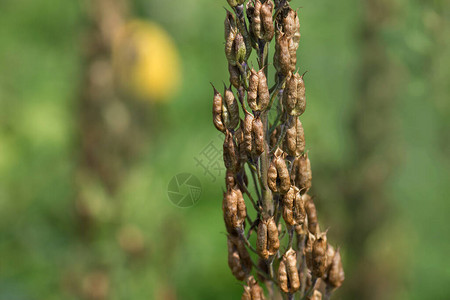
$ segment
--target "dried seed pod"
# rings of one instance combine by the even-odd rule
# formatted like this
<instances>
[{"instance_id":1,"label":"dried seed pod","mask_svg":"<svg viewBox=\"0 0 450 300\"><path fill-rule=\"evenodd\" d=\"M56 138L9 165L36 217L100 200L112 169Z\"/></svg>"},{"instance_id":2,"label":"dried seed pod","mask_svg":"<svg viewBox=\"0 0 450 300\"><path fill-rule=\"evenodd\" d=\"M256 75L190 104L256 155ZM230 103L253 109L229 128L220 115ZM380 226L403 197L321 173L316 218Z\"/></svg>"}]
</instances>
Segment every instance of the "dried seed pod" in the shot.
<instances>
[{"instance_id":1,"label":"dried seed pod","mask_svg":"<svg viewBox=\"0 0 450 300\"><path fill-rule=\"evenodd\" d=\"M300 287L300 279L297 267L297 254L291 247L284 255L281 262L280 262L278 274L278 278L280 285L281 290L286 293L290 293L292 294L296 292Z\"/></svg>"},{"instance_id":2,"label":"dried seed pod","mask_svg":"<svg viewBox=\"0 0 450 300\"><path fill-rule=\"evenodd\" d=\"M305 244L304 253L307 266L310 269L312 269L313 265L313 248L316 238L312 233L309 233L305 242Z\"/></svg>"},{"instance_id":3,"label":"dried seed pod","mask_svg":"<svg viewBox=\"0 0 450 300\"><path fill-rule=\"evenodd\" d=\"M342 284L345 279L345 275L343 269L339 248L335 253L333 257L326 281L328 285L334 288L339 288Z\"/></svg>"},{"instance_id":4,"label":"dried seed pod","mask_svg":"<svg viewBox=\"0 0 450 300\"><path fill-rule=\"evenodd\" d=\"M236 143L234 141L233 136L230 131L226 130L226 135L223 146L223 155L224 163L226 168L231 170L236 171L239 169L239 155Z\"/></svg>"},{"instance_id":5,"label":"dried seed pod","mask_svg":"<svg viewBox=\"0 0 450 300\"><path fill-rule=\"evenodd\" d=\"M261 9L262 5L260 0L257 0L252 2L250 1L248 2L246 7L247 9L247 15L249 20L250 26L250 31L252 36L255 41L262 38L262 30L261 13Z\"/></svg>"},{"instance_id":6,"label":"dried seed pod","mask_svg":"<svg viewBox=\"0 0 450 300\"><path fill-rule=\"evenodd\" d=\"M264 73L264 72L263 68L257 72L258 77L258 106L258 110L262 111L266 109L268 107L270 100L270 96L269 89L267 83L267 79Z\"/></svg>"},{"instance_id":7,"label":"dried seed pod","mask_svg":"<svg viewBox=\"0 0 450 300\"><path fill-rule=\"evenodd\" d=\"M295 225L295 230L298 236L304 236L308 234L308 227L307 220L306 218L304 223L299 225Z\"/></svg>"},{"instance_id":8,"label":"dried seed pod","mask_svg":"<svg viewBox=\"0 0 450 300\"><path fill-rule=\"evenodd\" d=\"M298 83L296 76L297 74L293 74L289 72L286 79L285 88L283 92L282 101L284 110L285 110L290 114L294 109L296 104L297 94L297 81Z\"/></svg>"},{"instance_id":9,"label":"dried seed pod","mask_svg":"<svg viewBox=\"0 0 450 300\"><path fill-rule=\"evenodd\" d=\"M285 150L289 155L294 156L299 156L304 152L305 148L305 141L304 132L302 124L298 118L295 118L291 123L290 121L288 128L287 128L284 142L285 142L284 146Z\"/></svg>"},{"instance_id":10,"label":"dried seed pod","mask_svg":"<svg viewBox=\"0 0 450 300\"><path fill-rule=\"evenodd\" d=\"M237 28L236 30L233 26L229 26L229 31L226 30L227 35L225 41L225 52L228 63L234 66L236 65L235 45L235 41L237 33Z\"/></svg>"},{"instance_id":11,"label":"dried seed pod","mask_svg":"<svg viewBox=\"0 0 450 300\"><path fill-rule=\"evenodd\" d=\"M320 291L316 290L314 290L313 294L310 299L311 300L322 300L322 293Z\"/></svg>"},{"instance_id":12,"label":"dried seed pod","mask_svg":"<svg viewBox=\"0 0 450 300\"><path fill-rule=\"evenodd\" d=\"M253 144L252 147L253 153L257 156L261 155L264 151L264 142L265 144L264 133L263 124L259 116L253 120L252 127L252 140Z\"/></svg>"},{"instance_id":13,"label":"dried seed pod","mask_svg":"<svg viewBox=\"0 0 450 300\"><path fill-rule=\"evenodd\" d=\"M291 174L291 179L294 184L299 188L302 194L306 194L311 187L312 175L310 161L307 153L306 153L294 159L293 167Z\"/></svg>"},{"instance_id":14,"label":"dried seed pod","mask_svg":"<svg viewBox=\"0 0 450 300\"><path fill-rule=\"evenodd\" d=\"M283 206L283 217L286 223L291 226L301 225L304 224L306 216L304 201L301 196L298 188L294 186L291 186L288 192L284 195L282 204Z\"/></svg>"},{"instance_id":15,"label":"dried seed pod","mask_svg":"<svg viewBox=\"0 0 450 300\"><path fill-rule=\"evenodd\" d=\"M303 75L299 76L297 72L296 76L297 82L297 95L296 104L294 108L291 112L291 115L299 116L303 114L306 108L306 97L305 86L303 78Z\"/></svg>"},{"instance_id":16,"label":"dried seed pod","mask_svg":"<svg viewBox=\"0 0 450 300\"><path fill-rule=\"evenodd\" d=\"M258 74L255 69L251 69L250 72L249 83L247 96L247 100L248 104L252 110L256 111L258 108L257 102L258 94L259 79Z\"/></svg>"},{"instance_id":17,"label":"dried seed pod","mask_svg":"<svg viewBox=\"0 0 450 300\"><path fill-rule=\"evenodd\" d=\"M283 151L278 147L274 154L274 157L269 167L268 172L268 177L267 182L270 189L274 192L279 192L284 195L290 189L290 183L289 172L285 163L284 158Z\"/></svg>"},{"instance_id":18,"label":"dried seed pod","mask_svg":"<svg viewBox=\"0 0 450 300\"><path fill-rule=\"evenodd\" d=\"M276 180L278 176L275 162L273 161L272 161L269 166L267 174L267 179L268 187L274 192L278 192L278 190Z\"/></svg>"},{"instance_id":19,"label":"dried seed pod","mask_svg":"<svg viewBox=\"0 0 450 300\"><path fill-rule=\"evenodd\" d=\"M252 267L252 262L249 254L244 244L240 238L236 236L229 235L227 236L228 254L228 264L231 270L233 275L239 280L243 280L250 274Z\"/></svg>"},{"instance_id":20,"label":"dried seed pod","mask_svg":"<svg viewBox=\"0 0 450 300\"><path fill-rule=\"evenodd\" d=\"M238 67L236 66L234 66L229 63L228 64L228 69L230 77L229 80L232 85L236 88L239 88L240 84L241 86L240 77L240 72Z\"/></svg>"},{"instance_id":21,"label":"dried seed pod","mask_svg":"<svg viewBox=\"0 0 450 300\"><path fill-rule=\"evenodd\" d=\"M272 216L264 220L261 220L258 226L257 235L257 249L258 255L262 258L266 260L271 256L277 253L279 246L278 230L275 222Z\"/></svg>"},{"instance_id":22,"label":"dried seed pod","mask_svg":"<svg viewBox=\"0 0 450 300\"><path fill-rule=\"evenodd\" d=\"M222 131L220 132L225 132L225 125L222 118L223 99L221 94L216 90L214 86L213 87L214 92L213 105L213 122L217 130Z\"/></svg>"},{"instance_id":23,"label":"dried seed pod","mask_svg":"<svg viewBox=\"0 0 450 300\"><path fill-rule=\"evenodd\" d=\"M241 119L240 121L240 125L236 132L235 133L236 142L238 147L239 157L239 162L241 167L247 160L246 144L244 134L244 123ZM250 142L251 140L251 131L250 133Z\"/></svg>"},{"instance_id":24,"label":"dried seed pod","mask_svg":"<svg viewBox=\"0 0 450 300\"><path fill-rule=\"evenodd\" d=\"M254 118L252 114L246 112L245 116L243 129L244 139L244 146L246 151L248 155L252 155L252 147L253 143L252 132Z\"/></svg>"},{"instance_id":25,"label":"dried seed pod","mask_svg":"<svg viewBox=\"0 0 450 300\"><path fill-rule=\"evenodd\" d=\"M230 35L232 31L235 32L236 32L236 22L235 17L230 11L226 10L226 18L224 23L225 33L225 40L227 40Z\"/></svg>"},{"instance_id":26,"label":"dried seed pod","mask_svg":"<svg viewBox=\"0 0 450 300\"><path fill-rule=\"evenodd\" d=\"M277 71L285 76L287 76L289 72L293 72L295 69L295 64L293 67L291 64L291 59L289 49L289 38L283 33L281 33L277 36L276 41L275 48L274 65Z\"/></svg>"},{"instance_id":27,"label":"dried seed pod","mask_svg":"<svg viewBox=\"0 0 450 300\"><path fill-rule=\"evenodd\" d=\"M263 32L262 37L266 42L270 42L272 39L274 35L274 27L272 15L273 13L274 4L271 0L267 0L261 7L261 16L262 30Z\"/></svg>"},{"instance_id":28,"label":"dried seed pod","mask_svg":"<svg viewBox=\"0 0 450 300\"><path fill-rule=\"evenodd\" d=\"M244 292L242 296L241 300L265 300L265 298L263 290L258 284L252 275L247 280L247 286L244 286Z\"/></svg>"},{"instance_id":29,"label":"dried seed pod","mask_svg":"<svg viewBox=\"0 0 450 300\"><path fill-rule=\"evenodd\" d=\"M227 226L227 229L231 228L236 229L240 229L245 221L246 215L246 208L244 199L242 193L239 189L235 188L233 189L228 189L226 193L224 193L223 204L224 219Z\"/></svg>"},{"instance_id":30,"label":"dried seed pod","mask_svg":"<svg viewBox=\"0 0 450 300\"><path fill-rule=\"evenodd\" d=\"M226 118L223 114L223 119L227 128L231 130L233 130L238 126L239 122L239 105L231 89L231 87L227 88L225 86L224 99L224 103L227 109L223 111L227 111L227 116Z\"/></svg>"},{"instance_id":31,"label":"dried seed pod","mask_svg":"<svg viewBox=\"0 0 450 300\"><path fill-rule=\"evenodd\" d=\"M314 243L312 251L312 273L316 276L320 278L324 276L325 275L326 267L326 263L327 259L326 255L327 243L326 232L319 234Z\"/></svg>"},{"instance_id":32,"label":"dried seed pod","mask_svg":"<svg viewBox=\"0 0 450 300\"><path fill-rule=\"evenodd\" d=\"M312 199L308 194L304 194L303 197L304 197L306 213L307 213L308 223L308 229L312 234L316 235L320 231L319 228L317 214L315 205Z\"/></svg>"}]
</instances>

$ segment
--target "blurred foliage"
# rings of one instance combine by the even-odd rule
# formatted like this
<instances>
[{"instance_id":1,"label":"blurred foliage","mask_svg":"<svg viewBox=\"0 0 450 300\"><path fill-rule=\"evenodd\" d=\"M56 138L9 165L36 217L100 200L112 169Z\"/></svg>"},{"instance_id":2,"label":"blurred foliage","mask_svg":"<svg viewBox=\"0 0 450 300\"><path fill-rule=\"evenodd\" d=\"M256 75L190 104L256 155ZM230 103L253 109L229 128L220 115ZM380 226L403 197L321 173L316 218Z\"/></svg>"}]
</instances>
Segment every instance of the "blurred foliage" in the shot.
<instances>
[{"instance_id":1,"label":"blurred foliage","mask_svg":"<svg viewBox=\"0 0 450 300\"><path fill-rule=\"evenodd\" d=\"M189 0L158 1L136 0L133 4L135 16L159 24L173 39L180 57L180 89L169 102L147 103L144 109L136 109L152 121L143 123L145 150L135 157L116 194L111 196L98 191L91 179L95 206L100 216L89 240L84 240L77 229L74 199L78 189L75 182L80 153L78 137L79 103L83 72L83 34L87 30L86 1L1 0L0 8L0 299L79 299L78 289L85 290L93 283L100 290L109 290L110 299L239 299L242 287L232 276L227 266L226 241L221 209L222 173L215 181L196 165L194 158L212 141L217 141L217 133L211 123L211 82L217 84L229 77L223 52L223 22L225 1ZM367 49L360 30L366 24L364 1L306 1L292 0L292 7L300 6L302 38L299 53L300 72L307 71L308 113L302 118L314 175L313 187L323 228L330 226L330 241L340 244L347 269L346 283L335 299L352 299L356 288L351 283L362 274L376 274L378 269L394 273L391 284L395 289L380 295L381 299L450 299L450 260L450 227L446 218L450 208L450 83L450 3L445 0L379 0L376 5L388 5L391 13L377 28L377 38L383 49L391 74L383 92L391 99L389 120L393 122L395 132L385 132L389 139L395 139L395 148L382 151L396 151L396 160L386 183L381 186L389 202L382 223L375 225L376 230L362 240L360 256L354 256L344 243L360 211L354 211L342 192L343 185L352 186L357 173L359 145L353 136L355 112L367 109L361 103L361 69ZM175 174L189 171L201 180L203 187L201 199L196 206L186 209L177 208L167 199L167 184ZM354 266L369 259L376 268L358 269ZM142 246L145 252L137 256L128 253ZM383 157L377 157L369 167L382 163ZM369 208L378 209L377 199L372 199ZM386 117L380 114L373 123L382 122ZM111 217L117 210L121 213L119 220Z\"/></svg>"}]
</instances>

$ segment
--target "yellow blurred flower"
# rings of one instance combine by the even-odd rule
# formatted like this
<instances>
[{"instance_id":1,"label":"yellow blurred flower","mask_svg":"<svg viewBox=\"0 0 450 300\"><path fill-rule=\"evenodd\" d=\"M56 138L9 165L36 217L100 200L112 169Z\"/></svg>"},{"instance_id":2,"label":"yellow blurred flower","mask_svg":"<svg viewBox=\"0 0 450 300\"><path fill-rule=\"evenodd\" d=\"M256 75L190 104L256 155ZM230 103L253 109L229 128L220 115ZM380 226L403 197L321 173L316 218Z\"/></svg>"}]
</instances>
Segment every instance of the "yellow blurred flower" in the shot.
<instances>
[{"instance_id":1,"label":"yellow blurred flower","mask_svg":"<svg viewBox=\"0 0 450 300\"><path fill-rule=\"evenodd\" d=\"M179 54L173 41L167 32L160 26L152 22L141 20L132 20L124 25L118 33L113 46L113 62L118 83L120 87L137 98L154 102L166 101L173 96L178 87L181 75Z\"/></svg>"}]
</instances>

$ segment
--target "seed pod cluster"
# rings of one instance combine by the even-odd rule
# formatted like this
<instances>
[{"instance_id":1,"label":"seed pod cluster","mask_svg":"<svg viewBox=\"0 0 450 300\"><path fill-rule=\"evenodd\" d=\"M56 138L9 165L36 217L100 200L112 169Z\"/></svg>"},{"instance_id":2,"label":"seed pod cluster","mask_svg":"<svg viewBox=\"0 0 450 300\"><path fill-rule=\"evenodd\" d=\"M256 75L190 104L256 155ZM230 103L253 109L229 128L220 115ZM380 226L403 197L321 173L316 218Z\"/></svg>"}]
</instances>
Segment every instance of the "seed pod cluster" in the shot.
<instances>
[{"instance_id":1,"label":"seed pod cluster","mask_svg":"<svg viewBox=\"0 0 450 300\"><path fill-rule=\"evenodd\" d=\"M234 15L231 12L227 11L227 15L225 21L225 54L229 64L235 67L239 63L243 63L246 57L247 50L246 49L246 44L244 38L242 34L238 29Z\"/></svg>"},{"instance_id":2,"label":"seed pod cluster","mask_svg":"<svg viewBox=\"0 0 450 300\"><path fill-rule=\"evenodd\" d=\"M252 114L248 113L247 112L244 121L243 131L244 141L244 146L247 153L251 158L252 155L257 156L261 155L264 151L264 131L262 122L259 117L255 118Z\"/></svg>"},{"instance_id":3,"label":"seed pod cluster","mask_svg":"<svg viewBox=\"0 0 450 300\"><path fill-rule=\"evenodd\" d=\"M216 128L224 134L223 158L226 169L225 178L226 189L223 195L223 216L227 232L228 262L232 274L238 279L247 282L241 299L248 300L265 299L261 285L276 284L285 298L321 299L324 291L327 299L332 291L342 285L344 278L340 252L327 243L327 233L320 231L315 203L310 195L312 180L311 164L307 152L303 125L300 119L306 108L305 81L296 70L297 54L300 38L300 25L298 13L290 7L290 0L248 0L244 9L245 0L226 0L232 9L226 11L225 26L225 54L228 61L229 82L221 95L214 87L213 110L213 122ZM276 69L275 84L269 89L267 77L271 68L267 55L272 39L276 45L272 63ZM253 47L256 51L258 68L254 68L249 59ZM257 261L253 262L248 250L258 253ZM272 107L276 108L276 116L269 114ZM250 183L245 172L252 172ZM254 208L255 214L246 211ZM251 205L247 206L245 196Z\"/></svg>"},{"instance_id":4,"label":"seed pod cluster","mask_svg":"<svg viewBox=\"0 0 450 300\"><path fill-rule=\"evenodd\" d=\"M277 225L276 224L273 217L271 217L260 221L257 232L257 249L258 255L262 258L266 260L271 256L276 254L280 246L279 242Z\"/></svg>"},{"instance_id":5,"label":"seed pod cluster","mask_svg":"<svg viewBox=\"0 0 450 300\"><path fill-rule=\"evenodd\" d=\"M229 233L234 233L234 230L240 230L242 227L245 220L247 214L246 209L245 202L242 193L239 189L235 188L229 188L223 195L223 204L222 209L223 207L224 218L227 229L234 229Z\"/></svg>"},{"instance_id":6,"label":"seed pod cluster","mask_svg":"<svg viewBox=\"0 0 450 300\"><path fill-rule=\"evenodd\" d=\"M286 133L284 141L284 148L287 153L291 156L296 157L302 155L305 150L305 139L304 132L301 121L297 118L293 118L295 119L291 121L287 125Z\"/></svg>"},{"instance_id":7,"label":"seed pod cluster","mask_svg":"<svg viewBox=\"0 0 450 300\"><path fill-rule=\"evenodd\" d=\"M282 204L283 208L283 217L286 223L291 226L302 225L304 224L306 216L304 197L300 195L300 191L296 186L291 186L288 192L283 196L283 200Z\"/></svg>"},{"instance_id":8,"label":"seed pod cluster","mask_svg":"<svg viewBox=\"0 0 450 300\"><path fill-rule=\"evenodd\" d=\"M288 192L290 188L290 181L289 174L284 157L283 151L279 147L275 152L274 157L269 167L268 172L267 178L268 178L267 182L270 189L274 192L278 192L284 194Z\"/></svg>"},{"instance_id":9,"label":"seed pod cluster","mask_svg":"<svg viewBox=\"0 0 450 300\"><path fill-rule=\"evenodd\" d=\"M269 106L270 96L266 78L263 70L258 71L258 72L253 69L251 69L250 73L249 82L248 95L247 100L248 104L253 111L263 111Z\"/></svg>"},{"instance_id":10,"label":"seed pod cluster","mask_svg":"<svg viewBox=\"0 0 450 300\"><path fill-rule=\"evenodd\" d=\"M283 93L283 106L287 113L293 116L299 116L303 114L306 108L305 84L304 83L303 76L301 76L297 73L293 74L289 72L286 79L285 89Z\"/></svg>"},{"instance_id":11,"label":"seed pod cluster","mask_svg":"<svg viewBox=\"0 0 450 300\"><path fill-rule=\"evenodd\" d=\"M272 0L268 0L263 3L259 0L250 0L247 4L247 14L249 21L250 25L250 29L251 35L255 41L259 40L263 40L269 43L273 38L275 31L273 19L273 14L274 4Z\"/></svg>"},{"instance_id":12,"label":"seed pod cluster","mask_svg":"<svg viewBox=\"0 0 450 300\"><path fill-rule=\"evenodd\" d=\"M244 286L244 292L241 298L241 300L265 300L265 298L263 290L258 284L256 280L255 280L253 276L250 276L247 281L247 286Z\"/></svg>"},{"instance_id":13,"label":"seed pod cluster","mask_svg":"<svg viewBox=\"0 0 450 300\"><path fill-rule=\"evenodd\" d=\"M275 27L277 28L275 35L276 42L274 60L274 65L278 73L283 78L288 75L289 72L294 72L297 60L297 50L299 46L300 36L300 25L297 12L296 12L287 6L283 8L280 8L280 12L277 17Z\"/></svg>"},{"instance_id":14,"label":"seed pod cluster","mask_svg":"<svg viewBox=\"0 0 450 300\"><path fill-rule=\"evenodd\" d=\"M280 285L280 289L284 292L294 294L300 287L300 279L297 267L297 255L295 251L291 247L284 255L279 265L278 274L278 280Z\"/></svg>"}]
</instances>

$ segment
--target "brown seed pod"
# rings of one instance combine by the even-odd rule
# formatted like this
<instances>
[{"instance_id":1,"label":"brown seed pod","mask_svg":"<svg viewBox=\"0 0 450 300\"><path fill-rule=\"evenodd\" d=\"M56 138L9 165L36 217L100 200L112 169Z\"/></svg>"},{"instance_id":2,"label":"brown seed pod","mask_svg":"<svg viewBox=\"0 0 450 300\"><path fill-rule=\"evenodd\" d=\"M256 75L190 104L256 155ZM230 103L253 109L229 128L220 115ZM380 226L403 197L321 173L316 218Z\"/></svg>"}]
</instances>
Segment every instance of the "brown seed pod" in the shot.
<instances>
[{"instance_id":1,"label":"brown seed pod","mask_svg":"<svg viewBox=\"0 0 450 300\"><path fill-rule=\"evenodd\" d=\"M274 4L271 0L267 0L261 7L261 14L262 30L263 32L262 37L266 42L270 42L272 39L274 35L274 27L272 15L273 13Z\"/></svg>"},{"instance_id":2,"label":"brown seed pod","mask_svg":"<svg viewBox=\"0 0 450 300\"><path fill-rule=\"evenodd\" d=\"M250 72L249 83L247 97L247 101L250 108L255 111L258 109L257 101L258 95L258 91L259 81L258 72L255 71L257 70L251 69Z\"/></svg>"},{"instance_id":3,"label":"brown seed pod","mask_svg":"<svg viewBox=\"0 0 450 300\"><path fill-rule=\"evenodd\" d=\"M246 215L246 208L244 199L242 193L239 189L236 188L232 189L228 189L226 193L224 193L223 203L223 207L224 219L227 226L227 229L231 228L236 229L240 229L245 221ZM229 234L234 233L233 231Z\"/></svg>"},{"instance_id":4,"label":"brown seed pod","mask_svg":"<svg viewBox=\"0 0 450 300\"><path fill-rule=\"evenodd\" d=\"M292 294L296 292L300 287L300 279L297 267L297 254L291 247L284 255L281 262L280 262L278 274L278 278L280 285L281 290L286 293L290 293Z\"/></svg>"},{"instance_id":5,"label":"brown seed pod","mask_svg":"<svg viewBox=\"0 0 450 300\"><path fill-rule=\"evenodd\" d=\"M213 87L214 92L213 105L213 122L217 130L222 131L220 132L225 132L225 125L223 121L222 117L223 99L220 93L216 90L214 86Z\"/></svg>"},{"instance_id":6,"label":"brown seed pod","mask_svg":"<svg viewBox=\"0 0 450 300\"><path fill-rule=\"evenodd\" d=\"M244 244L240 238L236 236L229 235L227 236L228 254L228 264L231 270L233 275L239 280L243 280L250 274L252 267L252 262L249 254Z\"/></svg>"},{"instance_id":7,"label":"brown seed pod","mask_svg":"<svg viewBox=\"0 0 450 300\"><path fill-rule=\"evenodd\" d=\"M248 155L252 155L252 148L253 144L252 131L254 118L252 114L248 113L245 114L245 115L243 131L244 137L244 146L246 151Z\"/></svg>"},{"instance_id":8,"label":"brown seed pod","mask_svg":"<svg viewBox=\"0 0 450 300\"><path fill-rule=\"evenodd\" d=\"M225 33L225 41L229 37L232 31L235 32L236 32L236 22L235 17L230 11L226 10L226 18L224 23Z\"/></svg>"},{"instance_id":9,"label":"brown seed pod","mask_svg":"<svg viewBox=\"0 0 450 300\"><path fill-rule=\"evenodd\" d=\"M335 253L333 257L326 281L328 285L334 288L339 288L342 284L345 279L345 275L343 269L339 248Z\"/></svg>"},{"instance_id":10,"label":"brown seed pod","mask_svg":"<svg viewBox=\"0 0 450 300\"><path fill-rule=\"evenodd\" d=\"M273 159L269 166L267 174L267 179L268 187L274 192L278 192L278 190L276 180L278 176L278 172L277 171L275 161L274 163Z\"/></svg>"},{"instance_id":11,"label":"brown seed pod","mask_svg":"<svg viewBox=\"0 0 450 300\"><path fill-rule=\"evenodd\" d=\"M253 153L257 156L261 155L264 151L264 142L265 144L264 133L263 124L259 116L253 120L252 127L252 140L253 144L252 147Z\"/></svg>"},{"instance_id":12,"label":"brown seed pod","mask_svg":"<svg viewBox=\"0 0 450 300\"><path fill-rule=\"evenodd\" d=\"M241 298L241 300L265 300L265 298L263 290L258 284L252 275L247 280L247 286L244 286L244 292Z\"/></svg>"},{"instance_id":13,"label":"brown seed pod","mask_svg":"<svg viewBox=\"0 0 450 300\"><path fill-rule=\"evenodd\" d=\"M226 35L225 44L225 52L228 63L234 66L236 65L236 60L235 45L235 41L237 33L237 29L233 28L235 27L230 26L230 29L227 36Z\"/></svg>"},{"instance_id":14,"label":"brown seed pod","mask_svg":"<svg viewBox=\"0 0 450 300\"><path fill-rule=\"evenodd\" d=\"M326 258L327 256L326 265L326 272L327 274L330 268L335 254L335 250L333 246L329 244L327 246Z\"/></svg>"},{"instance_id":15,"label":"brown seed pod","mask_svg":"<svg viewBox=\"0 0 450 300\"><path fill-rule=\"evenodd\" d=\"M249 20L250 26L250 31L252 36L255 41L262 38L262 30L261 13L261 9L262 5L260 1L261 0L257 0L252 3L250 0L247 4L247 15Z\"/></svg>"},{"instance_id":16,"label":"brown seed pod","mask_svg":"<svg viewBox=\"0 0 450 300\"><path fill-rule=\"evenodd\" d=\"M313 245L312 254L312 273L316 276L320 278L324 276L325 275L327 258L326 256L327 248L327 243L326 232L325 232L318 235Z\"/></svg>"},{"instance_id":17,"label":"brown seed pod","mask_svg":"<svg viewBox=\"0 0 450 300\"><path fill-rule=\"evenodd\" d=\"M286 131L284 148L287 153L292 156L299 156L304 152L305 148L305 141L304 132L302 124L298 118L295 118L292 122L288 123L289 125Z\"/></svg>"},{"instance_id":18,"label":"brown seed pod","mask_svg":"<svg viewBox=\"0 0 450 300\"><path fill-rule=\"evenodd\" d=\"M226 135L223 146L223 155L224 163L226 168L231 170L236 171L239 169L239 155L236 143L234 141L233 136L230 131L226 130Z\"/></svg>"},{"instance_id":19,"label":"brown seed pod","mask_svg":"<svg viewBox=\"0 0 450 300\"><path fill-rule=\"evenodd\" d=\"M304 194L303 197L304 197L306 213L307 213L308 223L308 229L311 233L315 235L319 233L319 227L316 209L315 205L312 199L308 194Z\"/></svg>"},{"instance_id":20,"label":"brown seed pod","mask_svg":"<svg viewBox=\"0 0 450 300\"><path fill-rule=\"evenodd\" d=\"M227 128L231 130L233 130L238 126L239 122L239 105L231 89L231 87L227 88L225 86L224 99L224 103L226 107L226 109L224 109L224 113L226 110L227 114L228 115L223 114L223 119Z\"/></svg>"},{"instance_id":21,"label":"brown seed pod","mask_svg":"<svg viewBox=\"0 0 450 300\"><path fill-rule=\"evenodd\" d=\"M243 163L244 165L247 160L246 144L245 140L244 133L244 123L241 119L240 121L240 125L236 132L235 133L236 142L238 147L239 157L239 162L242 170ZM251 131L250 133L250 142L251 140Z\"/></svg>"},{"instance_id":22,"label":"brown seed pod","mask_svg":"<svg viewBox=\"0 0 450 300\"><path fill-rule=\"evenodd\" d=\"M274 157L269 167L267 176L268 174L267 182L270 189L274 192L278 192L284 195L288 191L290 187L290 183L289 172L285 163L283 151L278 147L274 154Z\"/></svg>"},{"instance_id":23,"label":"brown seed pod","mask_svg":"<svg viewBox=\"0 0 450 300\"><path fill-rule=\"evenodd\" d=\"M289 72L287 75L285 86L283 93L282 99L283 107L290 115L293 110L294 110L296 104L297 94L297 82L296 75Z\"/></svg>"},{"instance_id":24,"label":"brown seed pod","mask_svg":"<svg viewBox=\"0 0 450 300\"><path fill-rule=\"evenodd\" d=\"M296 104L294 108L291 112L291 115L299 116L303 114L306 108L306 99L305 86L303 78L303 76L299 76L297 72L296 74L297 86L297 95Z\"/></svg>"},{"instance_id":25,"label":"brown seed pod","mask_svg":"<svg viewBox=\"0 0 450 300\"><path fill-rule=\"evenodd\" d=\"M305 244L304 253L307 266L310 269L312 269L313 265L313 248L316 238L312 233L309 233L306 239Z\"/></svg>"},{"instance_id":26,"label":"brown seed pod","mask_svg":"<svg viewBox=\"0 0 450 300\"><path fill-rule=\"evenodd\" d=\"M304 224L306 215L304 204L302 197L298 188L292 185L289 190L283 197L283 203L282 201L283 209L283 217L286 223L291 226L295 226Z\"/></svg>"},{"instance_id":27,"label":"brown seed pod","mask_svg":"<svg viewBox=\"0 0 450 300\"><path fill-rule=\"evenodd\" d=\"M264 72L263 68L257 72L258 77L258 81L258 108L257 110L261 111L265 110L268 106L270 101L270 95L267 83L267 79L264 73Z\"/></svg>"},{"instance_id":28,"label":"brown seed pod","mask_svg":"<svg viewBox=\"0 0 450 300\"><path fill-rule=\"evenodd\" d=\"M232 85L236 88L240 88L239 87L241 84L240 77L240 73L239 68L228 63L228 69L230 77L229 80Z\"/></svg>"},{"instance_id":29,"label":"brown seed pod","mask_svg":"<svg viewBox=\"0 0 450 300\"><path fill-rule=\"evenodd\" d=\"M301 194L306 194L311 187L312 175L310 161L307 153L306 153L294 159L293 167L291 174L291 179L294 184L301 190Z\"/></svg>"},{"instance_id":30,"label":"brown seed pod","mask_svg":"<svg viewBox=\"0 0 450 300\"><path fill-rule=\"evenodd\" d=\"M283 33L281 33L277 36L276 41L275 48L274 65L277 71L285 76L287 76L289 72L293 72L296 67L291 65L291 59L289 49L289 38Z\"/></svg>"},{"instance_id":31,"label":"brown seed pod","mask_svg":"<svg viewBox=\"0 0 450 300\"><path fill-rule=\"evenodd\" d=\"M260 221L257 232L257 249L258 255L262 258L266 260L271 256L277 253L279 246L278 230L275 222L272 216L271 217Z\"/></svg>"}]
</instances>

